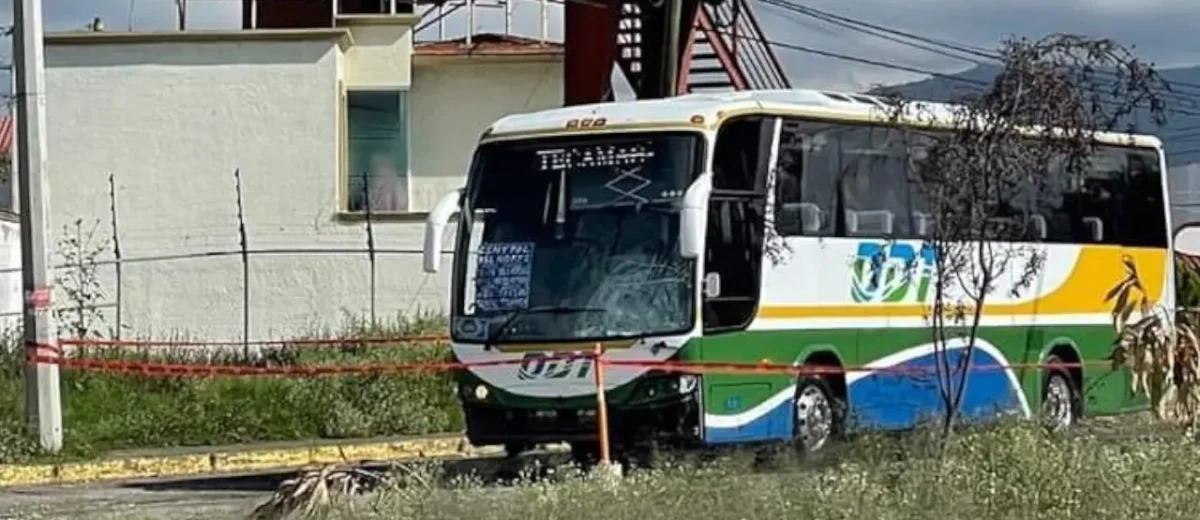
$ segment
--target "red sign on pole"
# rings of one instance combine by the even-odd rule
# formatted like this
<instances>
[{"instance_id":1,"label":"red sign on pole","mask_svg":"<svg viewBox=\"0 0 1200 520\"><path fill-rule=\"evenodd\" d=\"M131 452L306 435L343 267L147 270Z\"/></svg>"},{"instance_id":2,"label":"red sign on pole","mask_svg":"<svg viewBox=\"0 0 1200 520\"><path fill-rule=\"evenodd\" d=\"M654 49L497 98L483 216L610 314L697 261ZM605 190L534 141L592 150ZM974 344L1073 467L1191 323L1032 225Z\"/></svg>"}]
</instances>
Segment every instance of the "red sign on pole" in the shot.
<instances>
[{"instance_id":1,"label":"red sign on pole","mask_svg":"<svg viewBox=\"0 0 1200 520\"><path fill-rule=\"evenodd\" d=\"M27 302L35 310L40 311L50 309L51 291L49 287L41 287L43 288L38 288L33 291L26 291L26 298Z\"/></svg>"}]
</instances>

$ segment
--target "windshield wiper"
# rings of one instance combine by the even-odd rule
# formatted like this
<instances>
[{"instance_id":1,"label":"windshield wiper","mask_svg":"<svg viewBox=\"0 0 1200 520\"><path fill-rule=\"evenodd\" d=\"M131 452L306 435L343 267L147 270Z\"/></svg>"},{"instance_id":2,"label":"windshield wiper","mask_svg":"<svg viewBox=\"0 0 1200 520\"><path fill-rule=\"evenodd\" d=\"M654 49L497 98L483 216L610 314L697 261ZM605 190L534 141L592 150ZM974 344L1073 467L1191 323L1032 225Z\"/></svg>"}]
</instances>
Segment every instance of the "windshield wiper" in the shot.
<instances>
[{"instance_id":1,"label":"windshield wiper","mask_svg":"<svg viewBox=\"0 0 1200 520\"><path fill-rule=\"evenodd\" d=\"M490 333L484 344L484 350L491 350L504 332L517 318L533 314L541 313L564 314L589 313L602 313L607 311L601 308L573 307L549 306L540 306L514 310L500 326Z\"/></svg>"}]
</instances>

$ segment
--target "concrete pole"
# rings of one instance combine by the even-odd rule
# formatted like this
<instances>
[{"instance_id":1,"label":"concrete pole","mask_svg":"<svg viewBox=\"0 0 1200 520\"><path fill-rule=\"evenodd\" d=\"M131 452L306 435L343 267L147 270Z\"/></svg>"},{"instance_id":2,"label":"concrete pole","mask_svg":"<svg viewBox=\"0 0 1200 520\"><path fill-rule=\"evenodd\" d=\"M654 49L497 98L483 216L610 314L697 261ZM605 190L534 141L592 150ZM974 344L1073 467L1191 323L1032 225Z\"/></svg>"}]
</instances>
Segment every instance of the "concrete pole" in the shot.
<instances>
[{"instance_id":1,"label":"concrete pole","mask_svg":"<svg viewBox=\"0 0 1200 520\"><path fill-rule=\"evenodd\" d=\"M549 15L548 14L548 0L540 0L540 40L544 43L548 41Z\"/></svg>"},{"instance_id":2,"label":"concrete pole","mask_svg":"<svg viewBox=\"0 0 1200 520\"><path fill-rule=\"evenodd\" d=\"M438 4L437 27L438 25L438 41L443 41L445 38L445 27L444 23L445 13L445 3L443 2Z\"/></svg>"},{"instance_id":3,"label":"concrete pole","mask_svg":"<svg viewBox=\"0 0 1200 520\"><path fill-rule=\"evenodd\" d=\"M664 72L662 97L673 97L677 95L681 56L682 22L682 7L683 0L666 0L667 4L665 7L668 24L664 44L664 52L666 68Z\"/></svg>"},{"instance_id":4,"label":"concrete pole","mask_svg":"<svg viewBox=\"0 0 1200 520\"><path fill-rule=\"evenodd\" d=\"M178 30L182 31L186 30L187 22L187 0L176 0Z\"/></svg>"},{"instance_id":5,"label":"concrete pole","mask_svg":"<svg viewBox=\"0 0 1200 520\"><path fill-rule=\"evenodd\" d=\"M42 7L41 0L16 0L14 4L14 29L13 43L16 109L15 136L19 143L17 159L20 211L23 292L23 330L26 354L42 357L58 357L57 332L50 309L52 290L48 266L48 190L45 184L47 151L46 146ZM63 437L59 374L59 366L55 362L26 363L26 415L31 433L36 432L42 448L50 452L61 451Z\"/></svg>"},{"instance_id":6,"label":"concrete pole","mask_svg":"<svg viewBox=\"0 0 1200 520\"><path fill-rule=\"evenodd\" d=\"M512 34L513 12L513 7L512 0L502 0L504 3L505 18L504 23L504 34L508 35Z\"/></svg>"},{"instance_id":7,"label":"concrete pole","mask_svg":"<svg viewBox=\"0 0 1200 520\"><path fill-rule=\"evenodd\" d=\"M475 26L475 4L474 0L467 0L467 30L465 38L465 42L467 46L472 46Z\"/></svg>"}]
</instances>

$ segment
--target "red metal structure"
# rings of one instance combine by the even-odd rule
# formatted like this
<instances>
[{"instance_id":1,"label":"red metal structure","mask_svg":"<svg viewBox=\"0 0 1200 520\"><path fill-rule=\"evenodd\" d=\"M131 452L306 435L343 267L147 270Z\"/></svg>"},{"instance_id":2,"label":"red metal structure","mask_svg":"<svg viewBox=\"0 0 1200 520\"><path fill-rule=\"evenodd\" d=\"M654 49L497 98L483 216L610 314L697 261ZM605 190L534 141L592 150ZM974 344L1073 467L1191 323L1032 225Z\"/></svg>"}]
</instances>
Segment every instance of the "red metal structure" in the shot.
<instances>
[{"instance_id":1,"label":"red metal structure","mask_svg":"<svg viewBox=\"0 0 1200 520\"><path fill-rule=\"evenodd\" d=\"M790 82L755 17L748 0L672 0L681 3L676 21L669 14L670 0L569 0L566 5L565 30L566 59L564 99L567 105L611 100L610 71L614 63L623 73L639 98L655 98L700 91L790 88ZM681 40L672 46L667 39L675 31ZM677 77L669 78L673 71L677 71ZM679 31L671 30L676 23Z\"/></svg>"},{"instance_id":2,"label":"red metal structure","mask_svg":"<svg viewBox=\"0 0 1200 520\"><path fill-rule=\"evenodd\" d=\"M564 101L567 106L613 100L611 76L614 65L623 73L638 98L656 98L703 91L789 88L790 83L755 17L749 0L563 0L565 15ZM250 29L252 18L257 28L300 28L333 27L334 0L243 0L243 26ZM343 14L383 14L391 11L388 0L339 0L337 9ZM398 12L414 13L413 0L397 0ZM436 5L440 2L416 1L416 11L420 13L422 4Z\"/></svg>"}]
</instances>

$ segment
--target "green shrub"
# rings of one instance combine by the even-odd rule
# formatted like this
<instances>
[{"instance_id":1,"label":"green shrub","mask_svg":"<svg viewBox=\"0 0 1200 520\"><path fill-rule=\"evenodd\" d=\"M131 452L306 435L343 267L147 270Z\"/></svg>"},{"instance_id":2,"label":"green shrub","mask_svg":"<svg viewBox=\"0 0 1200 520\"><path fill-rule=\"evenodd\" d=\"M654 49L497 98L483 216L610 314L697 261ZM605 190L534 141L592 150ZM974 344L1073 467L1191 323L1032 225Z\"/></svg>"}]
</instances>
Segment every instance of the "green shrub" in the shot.
<instances>
[{"instance_id":1,"label":"green shrub","mask_svg":"<svg viewBox=\"0 0 1200 520\"><path fill-rule=\"evenodd\" d=\"M349 376L293 377L268 376L164 377L65 369L62 376L65 450L68 456L83 456L112 450L327 438L351 438L460 431L464 425L449 374L415 373ZM448 360L451 354L444 343L415 344L365 344L310 346L285 346L265 348L247 358L239 348L214 353L191 347L126 349L88 348L84 356L112 360L252 365L256 366L375 365ZM0 463L28 459L35 451L22 433L23 357L10 340L0 363ZM384 338L445 333L444 321L436 316L422 315L412 319L399 318L375 325L350 319L343 334L320 334L312 337Z\"/></svg>"},{"instance_id":2,"label":"green shrub","mask_svg":"<svg viewBox=\"0 0 1200 520\"><path fill-rule=\"evenodd\" d=\"M1200 499L1200 452L1195 444L1181 439L1104 441L1094 437L1070 438L1049 436L1038 429L1017 426L970 433L954 439L942 452L941 443L930 435L911 435L898 440L881 436L864 438L844 447L827 465L789 465L778 471L754 473L737 457L704 466L684 466L632 475L615 485L587 477L570 476L559 481L528 482L506 490L480 489L474 485L447 488L405 487L382 496L379 515L356 514L353 518L524 520L570 518L579 520L621 518L680 520L702 518L709 520L787 519L791 520L972 518L982 520L1052 519L1126 520L1195 518L1195 502Z\"/></svg>"}]
</instances>

